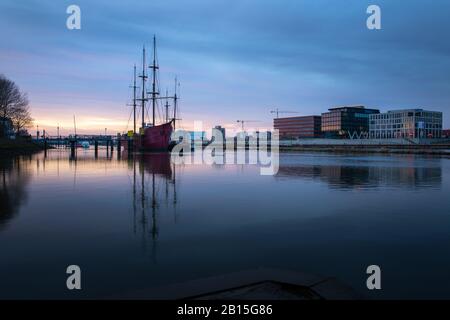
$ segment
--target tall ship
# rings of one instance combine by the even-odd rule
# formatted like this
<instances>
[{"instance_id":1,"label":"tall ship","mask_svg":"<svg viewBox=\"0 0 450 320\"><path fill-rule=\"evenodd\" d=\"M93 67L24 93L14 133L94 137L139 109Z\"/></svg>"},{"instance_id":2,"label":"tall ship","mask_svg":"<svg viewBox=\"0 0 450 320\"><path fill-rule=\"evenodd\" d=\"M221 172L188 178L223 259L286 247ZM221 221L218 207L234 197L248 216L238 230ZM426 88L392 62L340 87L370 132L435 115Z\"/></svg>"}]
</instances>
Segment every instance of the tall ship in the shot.
<instances>
[{"instance_id":1,"label":"tall ship","mask_svg":"<svg viewBox=\"0 0 450 320\"><path fill-rule=\"evenodd\" d=\"M137 98L137 82L136 65L134 68L133 97L133 107L134 125L132 134L134 147L135 150L146 151L168 151L171 147L171 137L172 133L175 129L175 125L177 112L177 104L178 100L177 91L179 84L175 77L175 83L174 94L169 96L167 90L165 96L160 95L159 80L158 76L159 66L157 61L156 38L154 35L153 40L153 60L151 65L147 66L146 61L146 54L145 47L143 48L142 63L142 73L138 76L141 80L141 97ZM158 122L156 119L156 110L165 100L165 105L164 118ZM137 108L141 107L141 126L137 132L136 128ZM146 124L146 111L151 108L151 122ZM173 113L169 112L169 100L173 101ZM147 80L151 81L150 91L147 91ZM150 75L146 71L147 67L151 70Z\"/></svg>"}]
</instances>

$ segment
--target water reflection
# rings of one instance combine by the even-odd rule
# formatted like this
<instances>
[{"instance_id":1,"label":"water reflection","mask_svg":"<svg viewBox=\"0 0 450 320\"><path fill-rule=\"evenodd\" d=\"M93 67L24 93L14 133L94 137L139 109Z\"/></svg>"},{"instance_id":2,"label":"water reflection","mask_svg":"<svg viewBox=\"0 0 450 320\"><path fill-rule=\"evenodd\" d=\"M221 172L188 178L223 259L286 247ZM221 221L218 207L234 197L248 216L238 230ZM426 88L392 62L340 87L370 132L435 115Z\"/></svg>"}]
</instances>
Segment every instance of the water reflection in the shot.
<instances>
[{"instance_id":1,"label":"water reflection","mask_svg":"<svg viewBox=\"0 0 450 320\"><path fill-rule=\"evenodd\" d=\"M427 188L440 188L442 181L442 170L440 166L429 167L412 165L407 167L399 166L373 165L312 165L308 164L302 165L285 165L281 164L277 176L278 179L288 178L297 179L306 179L319 180L327 183L331 189L365 189L388 188L412 188L416 189Z\"/></svg>"},{"instance_id":2,"label":"water reflection","mask_svg":"<svg viewBox=\"0 0 450 320\"><path fill-rule=\"evenodd\" d=\"M30 162L25 159L15 158L0 158L1 183L0 184L0 231L4 229L10 220L14 218L18 214L20 207L27 199L27 186L30 180L30 175L28 169Z\"/></svg>"},{"instance_id":3,"label":"water reflection","mask_svg":"<svg viewBox=\"0 0 450 320\"><path fill-rule=\"evenodd\" d=\"M130 158L128 160L129 167L132 172L132 192L133 230L134 234L140 234L142 241L142 248L147 251L149 239L151 240L152 250L152 258L156 259L157 240L159 235L158 216L162 205L174 212L175 222L177 218L177 210L176 212L177 203L176 167L170 163L170 155L167 153L159 154L145 154Z\"/></svg>"},{"instance_id":4,"label":"water reflection","mask_svg":"<svg viewBox=\"0 0 450 320\"><path fill-rule=\"evenodd\" d=\"M52 150L29 157L4 159L0 162L0 249L2 253L0 298L57 298L72 297L73 293L66 290L61 278L67 265L74 263L87 267L91 281L81 294L86 298L103 297L152 286L157 286L262 266L296 270L335 276L354 287L365 286L364 270L373 260L390 269L393 285L382 294L388 297L448 297L450 293L440 290L441 284L450 288L446 277L450 263L445 254L450 242L448 227L450 223L448 195L450 162L444 157L343 156L334 154L281 154L279 174L275 176L261 176L258 166L229 164L221 165L174 165L167 154L151 154L128 156L106 153L103 148L96 157L93 151L79 150L71 160L68 150ZM36 277L24 263L24 256L39 270L48 270L44 277ZM408 284L411 277L424 279L421 286L411 293ZM408 277L404 277L404 263L418 260L434 264L409 263ZM330 190L373 190L373 192L326 192Z\"/></svg>"}]
</instances>

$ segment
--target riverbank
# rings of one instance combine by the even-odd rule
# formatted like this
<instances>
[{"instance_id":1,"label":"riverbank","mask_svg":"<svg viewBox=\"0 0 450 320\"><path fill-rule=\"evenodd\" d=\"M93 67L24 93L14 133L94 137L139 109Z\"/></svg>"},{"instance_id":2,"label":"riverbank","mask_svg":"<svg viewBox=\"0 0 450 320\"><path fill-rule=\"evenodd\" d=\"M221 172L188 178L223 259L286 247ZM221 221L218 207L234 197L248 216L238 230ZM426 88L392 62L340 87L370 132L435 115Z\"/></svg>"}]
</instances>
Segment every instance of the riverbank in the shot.
<instances>
[{"instance_id":1,"label":"riverbank","mask_svg":"<svg viewBox=\"0 0 450 320\"><path fill-rule=\"evenodd\" d=\"M450 155L450 139L298 139L290 141L280 141L280 151L288 152L295 151L311 151L337 153L366 153L397 154L415 154Z\"/></svg>"},{"instance_id":2,"label":"riverbank","mask_svg":"<svg viewBox=\"0 0 450 320\"><path fill-rule=\"evenodd\" d=\"M30 154L44 150L43 144L38 143L24 139L17 139L13 140L0 138L0 156L9 155L23 155Z\"/></svg>"},{"instance_id":3,"label":"riverbank","mask_svg":"<svg viewBox=\"0 0 450 320\"><path fill-rule=\"evenodd\" d=\"M428 145L424 146L420 145L410 145L406 146L392 145L377 146L373 145L299 145L295 146L280 146L279 150L283 152L300 152L304 151L308 152L312 151L317 152L344 153L369 153L392 154L411 154L434 155L450 155L450 145Z\"/></svg>"}]
</instances>

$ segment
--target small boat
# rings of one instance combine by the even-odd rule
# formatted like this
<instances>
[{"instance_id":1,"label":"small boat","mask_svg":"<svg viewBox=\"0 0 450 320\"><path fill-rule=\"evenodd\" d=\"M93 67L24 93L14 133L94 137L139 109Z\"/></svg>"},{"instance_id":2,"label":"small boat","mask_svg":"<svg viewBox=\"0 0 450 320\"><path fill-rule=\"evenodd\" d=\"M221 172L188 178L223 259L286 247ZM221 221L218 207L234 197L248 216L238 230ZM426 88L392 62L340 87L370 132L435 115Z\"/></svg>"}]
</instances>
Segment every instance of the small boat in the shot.
<instances>
[{"instance_id":1,"label":"small boat","mask_svg":"<svg viewBox=\"0 0 450 320\"><path fill-rule=\"evenodd\" d=\"M80 148L87 149L91 146L90 145L88 141L79 141L81 142L77 143L77 148Z\"/></svg>"}]
</instances>

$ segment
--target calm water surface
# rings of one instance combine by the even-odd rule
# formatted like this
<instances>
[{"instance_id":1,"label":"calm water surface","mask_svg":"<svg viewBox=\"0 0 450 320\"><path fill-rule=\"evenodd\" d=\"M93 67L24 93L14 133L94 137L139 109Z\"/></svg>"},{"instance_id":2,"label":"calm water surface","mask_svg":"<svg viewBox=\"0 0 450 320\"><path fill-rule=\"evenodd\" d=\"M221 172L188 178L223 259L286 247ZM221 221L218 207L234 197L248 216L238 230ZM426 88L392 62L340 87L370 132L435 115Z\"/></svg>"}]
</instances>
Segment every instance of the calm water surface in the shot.
<instances>
[{"instance_id":1,"label":"calm water surface","mask_svg":"<svg viewBox=\"0 0 450 320\"><path fill-rule=\"evenodd\" d=\"M450 298L450 158L407 155L343 155L319 153L281 154L280 169L276 176L261 176L257 165L172 165L167 155L136 156L133 160L108 158L102 152L96 160L92 151L79 151L76 161L70 160L67 151L53 150L32 156L0 159L0 298L91 298L115 296L151 287L260 267L276 268L336 277L369 298ZM372 263L382 267L382 291L370 292L365 288L366 267ZM66 290L66 266L77 263L82 269L82 291L75 292Z\"/></svg>"}]
</instances>

